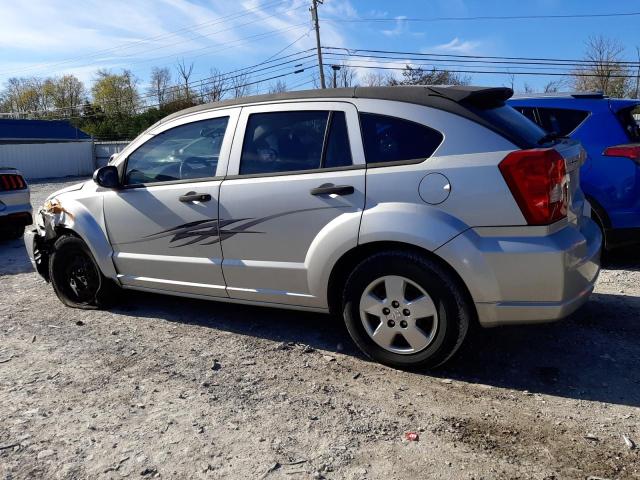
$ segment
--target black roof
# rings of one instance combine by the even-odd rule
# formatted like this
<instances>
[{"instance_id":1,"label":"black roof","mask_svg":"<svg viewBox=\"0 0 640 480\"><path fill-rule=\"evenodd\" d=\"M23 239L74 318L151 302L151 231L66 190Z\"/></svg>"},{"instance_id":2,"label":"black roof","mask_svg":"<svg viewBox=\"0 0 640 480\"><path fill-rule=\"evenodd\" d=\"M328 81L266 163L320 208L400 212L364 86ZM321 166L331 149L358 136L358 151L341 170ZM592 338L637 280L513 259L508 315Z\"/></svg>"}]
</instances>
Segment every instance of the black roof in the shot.
<instances>
[{"instance_id":1,"label":"black roof","mask_svg":"<svg viewBox=\"0 0 640 480\"><path fill-rule=\"evenodd\" d=\"M272 94L258 95L226 100L194 106L172 114L162 119L158 124L186 115L212 109L258 103L289 100L321 99L336 98L361 98L391 100L422 105L449 111L455 112L455 104L464 104L480 106L499 105L512 96L513 92L510 88L502 87L456 86L398 86L333 88L295 91Z\"/></svg>"},{"instance_id":2,"label":"black roof","mask_svg":"<svg viewBox=\"0 0 640 480\"><path fill-rule=\"evenodd\" d=\"M195 113L219 108L277 101L292 100L347 98L375 99L397 101L426 106L449 112L469 119L486 127L496 132L522 148L527 148L531 146L514 132L489 122L486 117L481 114L482 110L503 106L506 100L513 96L513 90L505 87L458 86L398 86L335 88L298 91L252 96L199 105L185 109L167 116L154 125L159 125L176 118Z\"/></svg>"}]
</instances>

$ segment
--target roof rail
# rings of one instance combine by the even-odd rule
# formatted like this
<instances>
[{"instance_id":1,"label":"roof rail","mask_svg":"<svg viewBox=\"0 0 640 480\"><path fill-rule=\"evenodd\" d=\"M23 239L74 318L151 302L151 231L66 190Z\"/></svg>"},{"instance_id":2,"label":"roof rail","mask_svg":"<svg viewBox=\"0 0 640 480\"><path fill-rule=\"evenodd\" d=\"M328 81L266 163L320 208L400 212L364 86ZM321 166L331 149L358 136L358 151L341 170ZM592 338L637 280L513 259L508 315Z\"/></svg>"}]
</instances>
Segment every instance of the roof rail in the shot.
<instances>
[{"instance_id":1,"label":"roof rail","mask_svg":"<svg viewBox=\"0 0 640 480\"><path fill-rule=\"evenodd\" d=\"M579 92L571 93L571 96L575 98L587 98L600 99L607 98L609 97L605 95L603 91L595 91L593 92Z\"/></svg>"}]
</instances>

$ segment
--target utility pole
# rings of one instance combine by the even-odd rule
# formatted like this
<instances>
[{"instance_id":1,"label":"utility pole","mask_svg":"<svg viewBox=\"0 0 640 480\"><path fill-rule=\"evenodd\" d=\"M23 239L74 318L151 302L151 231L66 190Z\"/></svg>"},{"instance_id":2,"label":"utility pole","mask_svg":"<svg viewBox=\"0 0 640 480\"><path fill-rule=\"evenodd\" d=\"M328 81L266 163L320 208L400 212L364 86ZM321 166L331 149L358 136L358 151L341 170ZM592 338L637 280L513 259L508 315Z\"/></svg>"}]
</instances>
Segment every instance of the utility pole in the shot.
<instances>
[{"instance_id":1,"label":"utility pole","mask_svg":"<svg viewBox=\"0 0 640 480\"><path fill-rule=\"evenodd\" d=\"M316 35L317 50L319 73L320 71L320 80L321 88L324 89L326 88L322 57L320 37L319 24L318 14L317 9L318 3L322 4L324 0L312 0L312 5L310 8L311 13Z\"/></svg>"}]
</instances>

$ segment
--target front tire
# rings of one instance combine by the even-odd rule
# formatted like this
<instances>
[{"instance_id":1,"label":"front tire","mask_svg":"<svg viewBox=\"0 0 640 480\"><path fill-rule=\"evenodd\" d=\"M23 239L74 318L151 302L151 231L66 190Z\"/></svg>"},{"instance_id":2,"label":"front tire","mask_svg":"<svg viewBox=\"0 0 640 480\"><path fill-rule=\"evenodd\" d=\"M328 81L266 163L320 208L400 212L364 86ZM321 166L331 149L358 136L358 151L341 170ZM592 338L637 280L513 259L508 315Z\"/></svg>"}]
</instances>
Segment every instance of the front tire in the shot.
<instances>
[{"instance_id":1,"label":"front tire","mask_svg":"<svg viewBox=\"0 0 640 480\"><path fill-rule=\"evenodd\" d=\"M363 352L374 360L389 366L406 369L438 367L451 358L461 346L469 330L472 316L470 306L457 279L438 263L419 254L401 251L377 253L361 262L347 280L343 295L343 314L347 329L355 343Z\"/></svg>"},{"instance_id":2,"label":"front tire","mask_svg":"<svg viewBox=\"0 0 640 480\"><path fill-rule=\"evenodd\" d=\"M73 308L90 309L102 308L108 305L112 297L112 283L106 278L102 274L86 243L80 238L72 236L63 236L56 240L49 258L49 277L55 292L59 299L66 305Z\"/></svg>"}]
</instances>

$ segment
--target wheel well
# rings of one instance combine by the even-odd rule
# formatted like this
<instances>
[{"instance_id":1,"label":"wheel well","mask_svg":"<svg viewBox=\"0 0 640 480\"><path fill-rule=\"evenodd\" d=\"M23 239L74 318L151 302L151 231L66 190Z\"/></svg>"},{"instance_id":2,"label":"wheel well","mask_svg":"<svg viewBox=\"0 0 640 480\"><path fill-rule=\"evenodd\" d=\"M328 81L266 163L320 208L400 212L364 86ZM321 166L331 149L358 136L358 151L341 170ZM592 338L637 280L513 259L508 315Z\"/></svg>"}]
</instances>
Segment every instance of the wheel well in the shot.
<instances>
[{"instance_id":1,"label":"wheel well","mask_svg":"<svg viewBox=\"0 0 640 480\"><path fill-rule=\"evenodd\" d=\"M357 246L343 255L335 264L330 275L327 292L329 309L331 314L341 316L341 298L343 289L348 277L357 265L366 258L374 254L391 250L413 252L426 257L440 264L441 267L448 271L459 285L472 311L473 318L477 320L477 315L472 297L465 283L453 267L436 254L430 251L417 246L400 242L383 241L381 242L373 242Z\"/></svg>"},{"instance_id":2,"label":"wheel well","mask_svg":"<svg viewBox=\"0 0 640 480\"><path fill-rule=\"evenodd\" d=\"M600 222L603 229L611 229L612 227L611 221L608 215L605 210L594 197L585 194L585 198L589 201L593 211L596 213L597 219Z\"/></svg>"}]
</instances>

